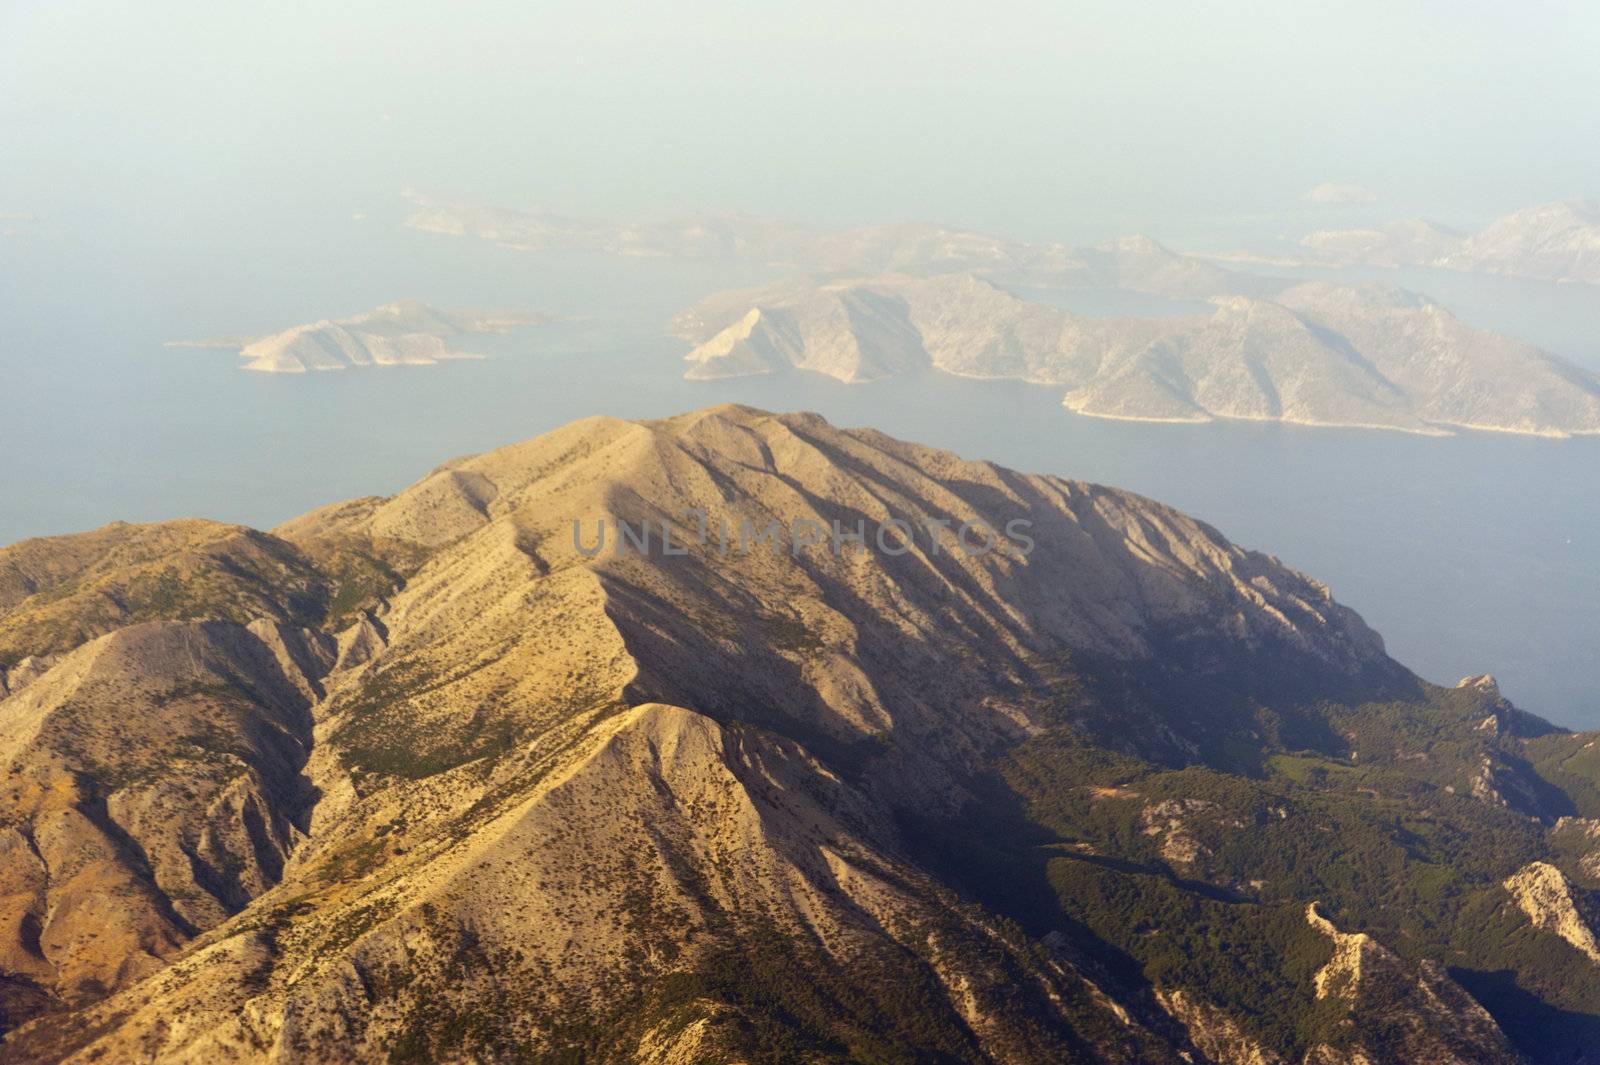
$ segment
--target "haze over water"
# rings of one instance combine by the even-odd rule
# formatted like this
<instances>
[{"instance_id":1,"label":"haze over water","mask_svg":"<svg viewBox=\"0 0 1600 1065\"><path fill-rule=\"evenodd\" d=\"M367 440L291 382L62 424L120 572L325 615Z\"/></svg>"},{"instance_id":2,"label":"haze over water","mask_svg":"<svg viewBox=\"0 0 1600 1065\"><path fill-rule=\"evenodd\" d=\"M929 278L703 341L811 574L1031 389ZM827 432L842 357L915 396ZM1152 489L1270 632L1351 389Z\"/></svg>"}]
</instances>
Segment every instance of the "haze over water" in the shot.
<instances>
[{"instance_id":1,"label":"haze over water","mask_svg":"<svg viewBox=\"0 0 1600 1065\"><path fill-rule=\"evenodd\" d=\"M37 245L6 245L4 262L23 282L2 295L10 378L27 401L7 412L0 465L9 503L0 514L0 541L87 528L109 521L203 516L266 527L325 502L398 490L450 456L517 441L591 413L650 418L729 400L775 409L815 409L841 424L863 425L1019 468L1124 486L1193 512L1246 546L1265 550L1322 579L1384 634L1392 653L1432 680L1451 683L1466 673L1494 671L1511 699L1567 724L1600 724L1597 599L1600 593L1599 439L1548 440L1468 433L1449 438L1255 424L1149 425L1080 418L1060 408L1058 389L926 375L855 387L807 374L706 383L681 380L683 344L663 332L668 317L699 294L731 283L731 267L573 255L535 255L403 229L396 205L329 238L321 223L306 225L305 242L325 240L325 254L307 261L281 230L249 249L254 279L246 299L215 274L175 290L164 279L185 273L184 263L142 259L135 270L103 262L91 278L98 298L82 305L51 302L85 277L83 257L55 261ZM257 331L354 311L401 296L422 296L435 305L514 305L581 316L505 337L467 337L462 346L493 355L484 361L296 376L241 373L231 351L162 347L165 340ZM1159 300L1088 293L1062 298L1084 313L1159 309Z\"/></svg>"}]
</instances>

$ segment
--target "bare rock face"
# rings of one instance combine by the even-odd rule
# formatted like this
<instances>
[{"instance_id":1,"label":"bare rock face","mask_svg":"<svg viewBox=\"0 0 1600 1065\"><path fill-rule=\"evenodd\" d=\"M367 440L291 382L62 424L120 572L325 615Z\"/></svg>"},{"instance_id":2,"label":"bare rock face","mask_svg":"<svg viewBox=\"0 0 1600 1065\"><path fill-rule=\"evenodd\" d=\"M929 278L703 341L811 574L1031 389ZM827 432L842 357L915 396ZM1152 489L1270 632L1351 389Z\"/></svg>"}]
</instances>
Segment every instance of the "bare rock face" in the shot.
<instances>
[{"instance_id":1,"label":"bare rock face","mask_svg":"<svg viewBox=\"0 0 1600 1065\"><path fill-rule=\"evenodd\" d=\"M1318 998L1339 1001L1345 1012L1334 1027L1334 1038L1307 1051L1307 1063L1403 1061L1514 1062L1520 1060L1491 1015L1431 960L1410 965L1365 933L1344 933L1319 912L1314 902L1306 909L1307 922L1333 940L1334 957L1314 976Z\"/></svg>"},{"instance_id":2,"label":"bare rock face","mask_svg":"<svg viewBox=\"0 0 1600 1065\"><path fill-rule=\"evenodd\" d=\"M1600 965L1600 947L1592 926L1579 909L1571 886L1560 870L1547 862L1536 862L1528 865L1506 880L1504 886L1518 906L1536 928L1556 935L1592 962Z\"/></svg>"}]
</instances>

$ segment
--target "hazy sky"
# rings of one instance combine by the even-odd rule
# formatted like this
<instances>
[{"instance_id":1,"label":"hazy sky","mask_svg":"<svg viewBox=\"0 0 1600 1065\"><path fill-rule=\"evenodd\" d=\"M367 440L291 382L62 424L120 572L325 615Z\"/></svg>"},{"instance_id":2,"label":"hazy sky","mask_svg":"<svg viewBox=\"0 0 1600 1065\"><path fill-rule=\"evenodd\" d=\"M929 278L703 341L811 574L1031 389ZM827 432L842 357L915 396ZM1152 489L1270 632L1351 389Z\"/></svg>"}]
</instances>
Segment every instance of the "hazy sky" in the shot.
<instances>
[{"instance_id":1,"label":"hazy sky","mask_svg":"<svg viewBox=\"0 0 1600 1065\"><path fill-rule=\"evenodd\" d=\"M61 212L92 219L181 217L198 230L304 207L348 211L387 200L405 183L463 197L609 216L734 208L831 222L921 216L1030 236L1101 237L1138 229L1160 233L1298 206L1305 189L1324 180L1356 181L1378 192L1378 217L1420 212L1464 223L1540 200L1600 192L1600 5L1588 2L1137 3L686 3L617 5L492 2L231 3L214 0L0 0L0 211Z\"/></svg>"}]
</instances>

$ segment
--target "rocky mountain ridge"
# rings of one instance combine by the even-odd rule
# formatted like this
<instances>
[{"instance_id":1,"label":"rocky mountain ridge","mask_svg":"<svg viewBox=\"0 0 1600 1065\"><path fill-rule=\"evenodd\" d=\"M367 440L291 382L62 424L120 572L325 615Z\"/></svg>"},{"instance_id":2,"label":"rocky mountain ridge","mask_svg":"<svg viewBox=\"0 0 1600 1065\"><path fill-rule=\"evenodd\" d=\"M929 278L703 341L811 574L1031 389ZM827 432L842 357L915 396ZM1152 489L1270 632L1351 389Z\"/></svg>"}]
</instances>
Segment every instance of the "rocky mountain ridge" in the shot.
<instances>
[{"instance_id":1,"label":"rocky mountain ridge","mask_svg":"<svg viewBox=\"0 0 1600 1065\"><path fill-rule=\"evenodd\" d=\"M723 407L649 423L590 418L528 442L447 463L401 494L334 505L251 537L228 526L120 527L0 551L0 623L26 658L39 632L56 638L47 668L0 700L0 1012L2 1061L520 1060L565 1054L600 1061L1570 1061L1600 1014L1568 938L1505 884L1538 861L1559 870L1579 916L1594 882L1573 842L1574 818L1600 816L1591 742L1515 712L1482 683L1437 690L1388 658L1378 637L1321 585L1161 504L1109 488L1014 472L816 418ZM784 540L742 553L683 536L683 551L581 551L573 522L693 528L692 508L713 522L852 528L893 518L1033 524L1034 550L828 550ZM304 577L291 602L239 564L263 554ZM101 604L158 577L174 595L112 617ZM1497 760L1500 802L1470 794L1482 759ZM1364 937L1358 978L1337 963L1344 937Z\"/></svg>"}]
</instances>

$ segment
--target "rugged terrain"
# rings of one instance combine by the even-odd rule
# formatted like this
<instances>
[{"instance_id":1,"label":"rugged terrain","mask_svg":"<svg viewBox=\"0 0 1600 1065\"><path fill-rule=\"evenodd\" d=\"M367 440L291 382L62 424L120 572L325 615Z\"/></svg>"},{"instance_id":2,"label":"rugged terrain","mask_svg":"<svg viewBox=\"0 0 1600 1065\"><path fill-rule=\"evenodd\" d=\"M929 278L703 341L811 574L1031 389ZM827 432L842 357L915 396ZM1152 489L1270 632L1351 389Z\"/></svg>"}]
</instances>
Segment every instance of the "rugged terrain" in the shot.
<instances>
[{"instance_id":1,"label":"rugged terrain","mask_svg":"<svg viewBox=\"0 0 1600 1065\"><path fill-rule=\"evenodd\" d=\"M1167 507L1114 489L1015 472L802 415L722 407L657 422L588 419L527 442L445 464L404 492L327 507L265 533L202 522L114 527L0 549L0 1061L632 1061L1567 1062L1596 1060L1600 1029L1593 890L1600 885L1600 744L1511 707L1486 676L1444 690L1415 678L1327 588ZM956 529L1021 521L1028 534L967 551ZM915 523L909 545L873 536L894 519Z\"/></svg>"},{"instance_id":2,"label":"rugged terrain","mask_svg":"<svg viewBox=\"0 0 1600 1065\"><path fill-rule=\"evenodd\" d=\"M693 347L687 377L707 379L807 369L853 383L929 369L970 377L1018 379L1066 388L1064 405L1078 413L1135 420L1201 422L1215 419L1274 420L1306 425L1370 427L1434 434L1461 428L1556 436L1600 432L1600 379L1580 368L1505 336L1468 327L1428 298L1383 285L1296 284L1270 298L1218 296L1211 314L1156 317L1086 317L1017 296L975 276L789 282L709 297L679 315L673 326Z\"/></svg>"}]
</instances>

